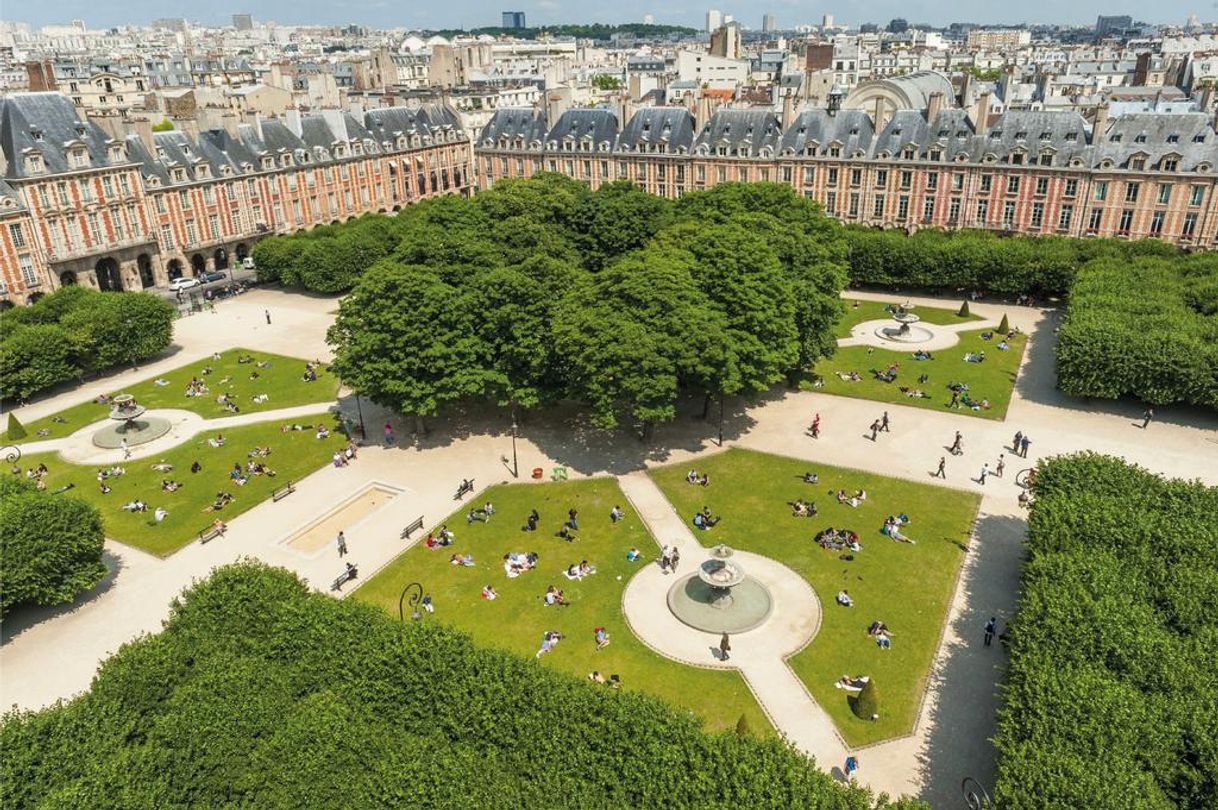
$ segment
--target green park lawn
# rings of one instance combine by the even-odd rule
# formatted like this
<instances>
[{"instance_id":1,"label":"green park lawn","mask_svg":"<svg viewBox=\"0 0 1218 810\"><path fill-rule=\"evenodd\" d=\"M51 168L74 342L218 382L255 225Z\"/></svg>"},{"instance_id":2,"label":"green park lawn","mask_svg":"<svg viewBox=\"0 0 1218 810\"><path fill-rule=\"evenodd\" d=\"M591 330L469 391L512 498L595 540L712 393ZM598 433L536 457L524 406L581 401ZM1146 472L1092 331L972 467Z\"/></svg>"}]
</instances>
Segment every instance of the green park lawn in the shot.
<instances>
[{"instance_id":1,"label":"green park lawn","mask_svg":"<svg viewBox=\"0 0 1218 810\"><path fill-rule=\"evenodd\" d=\"M213 435L204 433L156 457L120 462L126 473L106 480L112 492L101 494L96 467L67 463L56 453L24 455L19 464L28 469L46 463L48 492L72 483L71 493L93 504L101 511L106 537L164 557L192 541L218 517L228 521L270 497L274 489L302 478L328 463L336 450L345 446L346 439L334 428L334 417L324 413L294 420L299 424L324 422L333 431L327 439L318 440L313 431L280 432L281 422L256 423L224 432L225 446L214 448L206 441ZM271 447L271 456L258 459L277 474L250 476L245 485L236 485L228 476L235 463L247 464L247 453L255 447ZM231 492L235 499L218 512L205 511L220 490ZM123 511L123 504L139 499L149 505L149 511L141 513ZM162 492L161 481L169 478L183 485L174 492ZM152 514L156 507L164 507L169 513L159 525ZM174 465L172 472L165 473L152 469L152 465L163 462ZM189 468L196 459L203 468L193 475Z\"/></svg>"},{"instance_id":2,"label":"green park lawn","mask_svg":"<svg viewBox=\"0 0 1218 810\"><path fill-rule=\"evenodd\" d=\"M651 474L681 516L690 517L705 504L723 520L714 528L698 535L704 546L720 543L773 558L792 568L814 586L824 613L819 631L808 647L789 660L793 668L851 746L861 746L909 733L914 724L980 498L973 494L735 448L696 463L697 472L711 475L708 489L686 483L687 464L659 468ZM851 712L846 694L833 685L842 675L867 675L874 679L879 696L879 721L861 721ZM812 538L826 527L853 529L859 536L862 549L851 562L839 560L840 552L822 549ZM917 542L913 545L893 541L879 533L886 515L906 513L912 518L905 533ZM880 650L866 630L873 620L884 621L892 631L892 649ZM820 513L814 518L793 518L789 504L798 498L815 501ZM867 490L868 498L857 509L837 502L833 492ZM837 606L835 596L844 587L854 599L853 608ZM821 477L817 486L803 483L802 474L810 469Z\"/></svg>"},{"instance_id":3,"label":"green park lawn","mask_svg":"<svg viewBox=\"0 0 1218 810\"><path fill-rule=\"evenodd\" d=\"M867 321L887 319L891 317L885 308L890 302L855 299L846 299L844 303L846 308L844 314L835 327L835 336L840 339L850 337L852 329L859 324ZM962 317L957 314L958 310L917 306L910 310L924 321L937 325L953 325L982 319L972 314Z\"/></svg>"},{"instance_id":4,"label":"green park lawn","mask_svg":"<svg viewBox=\"0 0 1218 810\"><path fill-rule=\"evenodd\" d=\"M306 383L303 378L306 360L268 353L237 348L221 353L219 360L207 359L182 366L159 377L126 387L116 387L110 394L129 393L147 408L171 408L192 411L207 419L231 415L216 398L223 391L233 396L242 414L335 400L339 381L323 367L316 381ZM15 444L61 438L108 416L109 406L90 401L82 403L24 425L27 435L18 441L4 436L4 442ZM193 377L203 380L210 388L207 396L185 397L186 386ZM242 364L237 361L243 354L253 357L255 362ZM253 402L253 396L267 394L266 402ZM269 367L257 368L256 362L270 362ZM169 385L156 385L157 378L168 381ZM222 386L218 382L227 376L232 378ZM209 375L201 373L207 366L213 370ZM258 372L258 379L249 379L253 372Z\"/></svg>"},{"instance_id":5,"label":"green park lawn","mask_svg":"<svg viewBox=\"0 0 1218 810\"><path fill-rule=\"evenodd\" d=\"M632 576L659 554L657 544L612 479L593 479L568 482L495 486L477 496L475 503L493 502L497 513L487 523L466 524L464 508L447 518L456 540L450 547L431 550L418 542L356 590L352 596L397 615L399 595L407 582L420 581L434 602L435 612L422 620L445 622L469 634L476 643L533 658L546 631L558 630L566 637L554 650L540 659L540 664L583 678L593 671L620 675L625 689L638 689L696 713L712 731L734 727L743 714L753 731L769 733L772 727L739 674L687 666L660 656L638 641L627 626L621 608L622 592ZM511 580L506 576L501 562L505 552L539 553L538 567ZM571 545L555 536L571 507L579 510L578 540ZM587 559L599 572L578 582L563 576L568 565ZM544 606L543 595L551 583L565 591L571 606ZM592 633L598 625L607 628L612 644L597 652ZM540 529L530 534L520 530L533 507L541 514ZM476 565L468 568L449 563L452 553L473 554ZM643 551L645 562L631 564L624 557L632 545ZM626 517L615 525L607 517L614 504L622 506ZM481 599L481 588L490 583L500 594L493 602Z\"/></svg>"},{"instance_id":6,"label":"green park lawn","mask_svg":"<svg viewBox=\"0 0 1218 810\"><path fill-rule=\"evenodd\" d=\"M966 383L973 399L989 401L991 408L974 410L961 406L958 412L982 418L1001 420L1005 417L1026 344L1026 335L1018 334L1009 341L1010 349L1003 351L996 349L998 339L983 340L980 335L988 329L959 333L960 343L950 348L932 352L933 360L916 361L912 350L897 351L863 346L839 347L833 356L819 362L814 370L823 384L817 388L810 380L803 383L803 388L832 394L939 410L947 409L951 400L950 382ZM890 383L876 379L871 370L884 371L891 362L900 364L897 379ZM985 362L973 363L963 361L966 352L976 353L985 350ZM921 398L909 396L901 391L901 386L920 390L930 396ZM858 372L862 379L858 381L842 380L837 373ZM919 384L918 379L923 374L929 375L927 381Z\"/></svg>"}]
</instances>

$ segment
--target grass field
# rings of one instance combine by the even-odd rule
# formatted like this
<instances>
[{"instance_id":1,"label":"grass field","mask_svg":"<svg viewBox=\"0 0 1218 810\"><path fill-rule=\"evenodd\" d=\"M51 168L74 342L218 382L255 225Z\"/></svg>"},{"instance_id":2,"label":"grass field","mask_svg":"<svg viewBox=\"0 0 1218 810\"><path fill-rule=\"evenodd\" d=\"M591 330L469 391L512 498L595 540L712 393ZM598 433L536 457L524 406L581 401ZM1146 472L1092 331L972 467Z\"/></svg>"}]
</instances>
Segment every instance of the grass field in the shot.
<instances>
[{"instance_id":1,"label":"grass field","mask_svg":"<svg viewBox=\"0 0 1218 810\"><path fill-rule=\"evenodd\" d=\"M860 323L873 320L889 319L892 315L884 308L890 304L885 302L856 299L856 300L847 299L845 303L846 311L835 327L835 335L839 338L851 337L851 330ZM956 309L948 309L917 306L911 311L924 321L937 325L953 325L982 319L973 314L963 317L958 316Z\"/></svg>"},{"instance_id":2,"label":"grass field","mask_svg":"<svg viewBox=\"0 0 1218 810\"><path fill-rule=\"evenodd\" d=\"M822 603L823 620L816 638L789 662L818 702L827 710L848 743L855 747L906 734L912 729L980 498L968 493L744 450L731 450L696 463L697 471L711 474L710 488L689 486L684 478L690 464L659 468L651 474L681 515L690 516L705 504L723 520L716 528L698 535L703 544L721 543L774 558L795 570L814 587ZM872 676L880 696L880 720L871 723L854 717L844 693L833 684L845 674ZM853 561L839 561L840 552L822 549L812 538L827 527L849 528L859 535L862 548ZM912 518L906 532L917 544L896 543L879 532L887 515L906 513ZM880 650L866 631L873 619L885 622L892 631L892 649ZM789 503L798 498L815 501L820 514L813 518L792 518ZM869 497L857 509L837 502L832 492L865 489ZM854 599L852 609L836 605L835 596L844 587ZM800 478L807 469L820 474L818 485L805 484Z\"/></svg>"},{"instance_id":3,"label":"grass field","mask_svg":"<svg viewBox=\"0 0 1218 810\"><path fill-rule=\"evenodd\" d=\"M209 359L185 365L163 375L128 387L116 387L110 394L129 393L147 408L173 408L195 412L206 418L231 415L216 398L221 392L229 393L243 414L319 402L331 402L337 396L338 380L323 368L314 382L303 381L306 360L244 349L235 349L221 353L219 360ZM16 441L3 436L6 443L23 443L64 437L109 415L109 406L90 401L85 402L24 425L28 436ZM209 392L206 396L185 397L187 385L194 376L208 384ZM255 362L239 363L238 358L244 355L253 357ZM253 396L267 394L266 402L253 402ZM270 362L268 367L258 368L256 362ZM169 385L156 385L156 379L166 380ZM203 374L203 368L212 368L211 374ZM219 384L226 376L231 378L226 384ZM249 379L254 371L259 375L256 379Z\"/></svg>"},{"instance_id":4,"label":"grass field","mask_svg":"<svg viewBox=\"0 0 1218 810\"><path fill-rule=\"evenodd\" d=\"M122 462L126 473L105 479L112 491L102 495L95 467L70 464L54 453L31 454L21 458L22 468L35 468L42 462L48 467L47 488L50 492L70 483L74 486L71 492L100 508L107 537L158 555L168 555L191 541L217 517L228 521L270 497L274 489L311 473L328 463L336 450L345 446L346 440L333 427L334 418L327 413L307 418L297 418L296 423L324 423L332 429L330 438L318 440L313 431L281 432L279 421L255 424L224 432L225 445L216 449L206 442L210 435L201 435L156 457ZM247 484L238 486L228 478L235 462L246 465L248 452L255 447L271 447L271 456L258 460L277 473L273 478L266 475L249 476ZM218 512L205 511L221 490L232 493L234 500ZM125 504L138 499L148 504L148 512L129 512L122 509ZM161 481L169 478L183 485L174 492L162 492ZM161 523L155 522L153 511L159 506L169 511ZM175 469L167 473L152 469L152 464L171 463ZM190 467L196 459L202 466L201 472L191 474Z\"/></svg>"},{"instance_id":5,"label":"grass field","mask_svg":"<svg viewBox=\"0 0 1218 810\"><path fill-rule=\"evenodd\" d=\"M469 634L477 643L533 658L546 631L557 630L566 636L553 652L542 656L539 663L583 678L593 671L620 675L625 688L647 692L700 715L710 730L732 728L743 714L754 732L767 733L772 728L738 672L701 669L676 663L655 653L638 641L627 627L621 609L622 591L643 563L626 562L626 551L634 545L652 562L659 552L655 542L612 479L596 479L571 482L496 486L478 496L477 503L494 502L496 513L489 522L467 525L462 509L446 521L457 537L453 545L432 551L419 542L355 591L352 598L378 605L396 616L400 592L410 581L420 581L435 603L435 612L423 620L446 622ZM505 552L539 553L538 567L511 580L506 576L501 562ZM578 541L571 544L554 536L571 507L579 511ZM568 565L587 559L599 572L580 581L569 581L563 574ZM542 598L549 584L564 589L571 606L545 606ZM612 644L597 652L592 633L598 625L607 628ZM529 511L536 507L542 518L537 532L521 531ZM473 554L476 565L468 568L449 563L452 553ZM625 519L612 525L607 515L615 503L625 509ZM500 595L493 602L481 599L481 588L491 583Z\"/></svg>"},{"instance_id":6,"label":"grass field","mask_svg":"<svg viewBox=\"0 0 1218 810\"><path fill-rule=\"evenodd\" d=\"M831 394L939 410L947 409L951 400L950 382L968 384L970 396L977 400L988 399L991 408L976 410L961 407L958 412L982 418L1001 420L1005 417L1026 344L1026 335L1019 334L1009 341L1010 349L1003 351L997 349L998 339L983 340L981 336L986 329L959 333L960 342L952 348L932 352L933 360L916 361L912 350L897 351L861 346L839 347L834 355L817 364L815 371L824 384L816 389L811 381L804 381L802 388ZM872 370L883 371L892 363L900 364L897 379L890 383L875 378ZM980 363L964 362L966 352L976 353L985 351L986 359ZM858 381L847 381L837 377L838 373L858 372L862 379ZM927 397L912 397L901 391L901 386L921 390ZM924 373L929 378L924 382L917 381Z\"/></svg>"}]
</instances>

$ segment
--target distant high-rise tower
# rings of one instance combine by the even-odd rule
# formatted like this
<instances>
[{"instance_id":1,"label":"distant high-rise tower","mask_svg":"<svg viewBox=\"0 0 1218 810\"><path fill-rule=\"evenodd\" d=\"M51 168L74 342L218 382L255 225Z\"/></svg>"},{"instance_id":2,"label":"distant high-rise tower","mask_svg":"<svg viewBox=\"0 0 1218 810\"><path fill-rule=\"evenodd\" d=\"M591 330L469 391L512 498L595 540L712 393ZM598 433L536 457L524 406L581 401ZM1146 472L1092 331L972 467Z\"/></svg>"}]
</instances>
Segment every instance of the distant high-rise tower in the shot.
<instances>
[{"instance_id":1,"label":"distant high-rise tower","mask_svg":"<svg viewBox=\"0 0 1218 810\"><path fill-rule=\"evenodd\" d=\"M1101 15L1097 17L1097 22L1095 28L1097 35L1103 35L1111 33L1121 33L1133 27L1133 21L1131 16L1127 15Z\"/></svg>"},{"instance_id":2,"label":"distant high-rise tower","mask_svg":"<svg viewBox=\"0 0 1218 810\"><path fill-rule=\"evenodd\" d=\"M772 32L777 31L775 15L771 13L763 14L762 25L762 32Z\"/></svg>"},{"instance_id":3,"label":"distant high-rise tower","mask_svg":"<svg viewBox=\"0 0 1218 810\"><path fill-rule=\"evenodd\" d=\"M828 29L834 27L834 18L832 14L824 14L822 20L822 29Z\"/></svg>"},{"instance_id":4,"label":"distant high-rise tower","mask_svg":"<svg viewBox=\"0 0 1218 810\"><path fill-rule=\"evenodd\" d=\"M501 13L501 27L507 29L522 29L527 28L525 12L521 11L505 11Z\"/></svg>"},{"instance_id":5,"label":"distant high-rise tower","mask_svg":"<svg viewBox=\"0 0 1218 810\"><path fill-rule=\"evenodd\" d=\"M709 9L706 13L706 30L708 33L713 32L723 25L721 12L717 9Z\"/></svg>"},{"instance_id":6,"label":"distant high-rise tower","mask_svg":"<svg viewBox=\"0 0 1218 810\"><path fill-rule=\"evenodd\" d=\"M232 24L235 29L239 31L251 31L253 28L253 18L251 14L232 14Z\"/></svg>"}]
</instances>

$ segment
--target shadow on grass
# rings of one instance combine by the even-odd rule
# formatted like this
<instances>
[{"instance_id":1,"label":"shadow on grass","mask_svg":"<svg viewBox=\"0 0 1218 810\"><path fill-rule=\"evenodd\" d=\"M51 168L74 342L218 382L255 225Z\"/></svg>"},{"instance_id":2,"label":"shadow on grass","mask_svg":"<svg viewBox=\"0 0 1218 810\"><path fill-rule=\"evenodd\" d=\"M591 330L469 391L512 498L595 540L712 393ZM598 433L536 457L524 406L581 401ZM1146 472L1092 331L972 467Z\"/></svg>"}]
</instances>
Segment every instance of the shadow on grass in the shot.
<instances>
[{"instance_id":1,"label":"shadow on grass","mask_svg":"<svg viewBox=\"0 0 1218 810\"><path fill-rule=\"evenodd\" d=\"M1000 683L1007 660L1002 645L983 646L983 628L990 616L996 616L1001 630L1015 611L1026 524L1019 515L991 515L983 513L979 517L957 596L965 607L952 620L947 634L959 638L949 642L945 655L931 674L931 682L939 689L939 698L927 721L932 727L918 755L923 787L919 797L934 807L962 807L960 784L965 777L973 777L988 789L993 787L995 771L995 751L990 741L995 732Z\"/></svg>"},{"instance_id":2,"label":"shadow on grass","mask_svg":"<svg viewBox=\"0 0 1218 810\"><path fill-rule=\"evenodd\" d=\"M0 646L7 644L24 632L44 622L75 611L94 601L111 589L124 567L121 557L103 549L102 560L107 569L107 573L95 587L79 595L72 602L55 605L29 605L16 607L5 617L0 627Z\"/></svg>"}]
</instances>

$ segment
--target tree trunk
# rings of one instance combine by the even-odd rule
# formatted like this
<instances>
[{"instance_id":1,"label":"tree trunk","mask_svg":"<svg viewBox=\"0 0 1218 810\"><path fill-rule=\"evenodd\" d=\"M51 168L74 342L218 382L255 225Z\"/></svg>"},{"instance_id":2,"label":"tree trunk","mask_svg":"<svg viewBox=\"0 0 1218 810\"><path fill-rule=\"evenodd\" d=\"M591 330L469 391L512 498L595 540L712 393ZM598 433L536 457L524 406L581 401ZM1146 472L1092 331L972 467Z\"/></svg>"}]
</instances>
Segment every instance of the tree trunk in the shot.
<instances>
[{"instance_id":1,"label":"tree trunk","mask_svg":"<svg viewBox=\"0 0 1218 810\"><path fill-rule=\"evenodd\" d=\"M427 430L422 414L416 414L413 416L414 424L414 431L415 435L420 437L426 434Z\"/></svg>"},{"instance_id":2,"label":"tree trunk","mask_svg":"<svg viewBox=\"0 0 1218 810\"><path fill-rule=\"evenodd\" d=\"M704 395L704 400L701 418L704 420L708 419L711 402L712 398L710 393L707 391Z\"/></svg>"}]
</instances>

